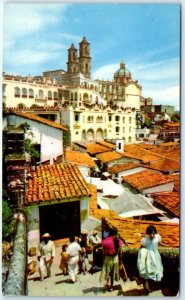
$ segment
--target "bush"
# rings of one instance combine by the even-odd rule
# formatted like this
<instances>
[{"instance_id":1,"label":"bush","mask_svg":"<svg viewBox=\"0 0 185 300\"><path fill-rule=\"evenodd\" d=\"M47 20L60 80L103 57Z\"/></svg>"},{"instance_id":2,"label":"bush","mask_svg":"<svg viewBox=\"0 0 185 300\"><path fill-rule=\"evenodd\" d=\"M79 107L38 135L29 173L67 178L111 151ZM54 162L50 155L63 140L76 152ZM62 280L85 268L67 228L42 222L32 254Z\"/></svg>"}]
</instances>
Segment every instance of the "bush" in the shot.
<instances>
[{"instance_id":1,"label":"bush","mask_svg":"<svg viewBox=\"0 0 185 300\"><path fill-rule=\"evenodd\" d=\"M15 222L16 222L13 218L13 211L10 206L7 199L3 199L2 204L2 239L7 241L11 241L13 238L14 234Z\"/></svg>"}]
</instances>

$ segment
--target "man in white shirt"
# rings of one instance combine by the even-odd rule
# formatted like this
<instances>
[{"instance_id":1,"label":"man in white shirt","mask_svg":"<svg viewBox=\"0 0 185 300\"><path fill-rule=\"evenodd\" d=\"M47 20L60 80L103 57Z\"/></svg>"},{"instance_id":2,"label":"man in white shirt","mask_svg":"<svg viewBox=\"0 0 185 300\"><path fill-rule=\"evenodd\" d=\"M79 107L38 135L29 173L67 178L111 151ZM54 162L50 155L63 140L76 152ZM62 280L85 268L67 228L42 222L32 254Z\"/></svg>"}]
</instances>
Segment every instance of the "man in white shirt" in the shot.
<instances>
[{"instance_id":1,"label":"man in white shirt","mask_svg":"<svg viewBox=\"0 0 185 300\"><path fill-rule=\"evenodd\" d=\"M72 236L69 238L70 244L68 247L66 252L68 253L70 257L68 263L68 273L70 278L73 284L76 280L76 276L78 272L79 254L79 252L81 249L80 245L75 241L75 237L73 236Z\"/></svg>"},{"instance_id":2,"label":"man in white shirt","mask_svg":"<svg viewBox=\"0 0 185 300\"><path fill-rule=\"evenodd\" d=\"M44 274L46 270L47 273L47 277L51 277L51 268L55 254L55 248L54 243L51 239L50 241L51 235L48 233L44 233L41 238L42 240L39 246L38 251L37 257L39 262L39 270L40 278L41 282L44 278Z\"/></svg>"}]
</instances>

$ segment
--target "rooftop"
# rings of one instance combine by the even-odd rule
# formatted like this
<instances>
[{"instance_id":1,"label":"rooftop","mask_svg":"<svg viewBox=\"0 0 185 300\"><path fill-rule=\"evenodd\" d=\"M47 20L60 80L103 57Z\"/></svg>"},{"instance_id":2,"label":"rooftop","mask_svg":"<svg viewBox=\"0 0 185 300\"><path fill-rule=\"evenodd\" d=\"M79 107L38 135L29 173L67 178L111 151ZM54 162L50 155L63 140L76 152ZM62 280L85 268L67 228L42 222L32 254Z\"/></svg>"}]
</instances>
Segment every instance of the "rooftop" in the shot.
<instances>
[{"instance_id":1,"label":"rooftop","mask_svg":"<svg viewBox=\"0 0 185 300\"><path fill-rule=\"evenodd\" d=\"M117 160L123 157L123 154L121 154L115 151L111 151L107 152L96 155L97 158L104 163L107 163L112 161Z\"/></svg>"},{"instance_id":2,"label":"rooftop","mask_svg":"<svg viewBox=\"0 0 185 300\"><path fill-rule=\"evenodd\" d=\"M114 211L103 209L97 209L97 193L96 188L93 184L89 184L89 188L91 192L90 205L90 215L100 220L105 217L112 226L117 228L119 233L125 240L129 248L140 248L140 244L141 238L146 235L146 229L148 225L153 225L157 228L158 232L162 237L162 241L167 244L171 247L179 247L179 224L170 223L166 222L160 222L141 220L132 219L124 218L119 217Z\"/></svg>"},{"instance_id":3,"label":"rooftop","mask_svg":"<svg viewBox=\"0 0 185 300\"><path fill-rule=\"evenodd\" d=\"M80 198L84 196L89 196L90 194L87 184L80 172L77 166L72 164L66 163L67 164L44 165L39 165L36 169L32 174L32 178L28 180L26 194L26 198L27 204L30 204L49 201L63 201L61 200L77 197L75 198Z\"/></svg>"},{"instance_id":4,"label":"rooftop","mask_svg":"<svg viewBox=\"0 0 185 300\"><path fill-rule=\"evenodd\" d=\"M173 214L177 217L179 218L180 213L179 210L179 193L175 192L163 192L161 193L157 193L151 194L151 196L154 200L155 202L153 203L156 203L163 207L168 211Z\"/></svg>"},{"instance_id":5,"label":"rooftop","mask_svg":"<svg viewBox=\"0 0 185 300\"><path fill-rule=\"evenodd\" d=\"M106 147L102 145L94 144L87 144L83 146L86 147L88 153L92 155L96 155L96 154L108 151L110 151L110 148Z\"/></svg>"},{"instance_id":6,"label":"rooftop","mask_svg":"<svg viewBox=\"0 0 185 300\"><path fill-rule=\"evenodd\" d=\"M114 174L124 171L133 169L139 167L139 165L135 163L125 163L123 164L116 164L109 168L108 171L109 173Z\"/></svg>"},{"instance_id":7,"label":"rooftop","mask_svg":"<svg viewBox=\"0 0 185 300\"><path fill-rule=\"evenodd\" d=\"M49 120L38 116L33 114L20 112L10 111L9 114L13 114L24 118L27 119L41 123L49 126L58 129L65 131L67 131L69 130L65 127L61 125Z\"/></svg>"},{"instance_id":8,"label":"rooftop","mask_svg":"<svg viewBox=\"0 0 185 300\"><path fill-rule=\"evenodd\" d=\"M91 167L96 167L96 165L94 161L89 155L89 154L76 151L68 150L66 150L65 153L65 158L67 162L70 162Z\"/></svg>"},{"instance_id":9,"label":"rooftop","mask_svg":"<svg viewBox=\"0 0 185 300\"><path fill-rule=\"evenodd\" d=\"M147 171L142 171L131 175L123 176L123 181L129 183L132 187L141 192L142 190L154 187L172 182L173 182L173 180L158 172L153 171L149 170L145 170Z\"/></svg>"}]
</instances>

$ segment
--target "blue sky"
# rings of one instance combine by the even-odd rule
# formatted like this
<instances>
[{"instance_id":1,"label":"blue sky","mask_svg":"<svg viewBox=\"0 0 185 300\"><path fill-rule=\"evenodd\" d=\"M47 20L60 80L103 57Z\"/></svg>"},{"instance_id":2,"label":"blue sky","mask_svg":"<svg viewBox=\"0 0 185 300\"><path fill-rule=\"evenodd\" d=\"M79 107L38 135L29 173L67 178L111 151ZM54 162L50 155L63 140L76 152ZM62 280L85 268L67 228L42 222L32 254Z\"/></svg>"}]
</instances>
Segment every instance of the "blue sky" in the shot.
<instances>
[{"instance_id":1,"label":"blue sky","mask_svg":"<svg viewBox=\"0 0 185 300\"><path fill-rule=\"evenodd\" d=\"M41 75L43 71L59 69L66 70L67 54L67 50L73 42L77 49L84 35L91 44L92 70L92 79L106 79L112 80L114 72L118 69L121 61L124 61L128 70L132 73L132 78L139 81L139 83L142 87L142 92L143 96L153 98L154 104L174 105L179 110L180 68L180 5L175 4L133 3L129 4L123 3L90 3L68 3L64 4L60 3L41 3L5 3L3 17L3 71L11 74L32 75Z\"/></svg>"}]
</instances>

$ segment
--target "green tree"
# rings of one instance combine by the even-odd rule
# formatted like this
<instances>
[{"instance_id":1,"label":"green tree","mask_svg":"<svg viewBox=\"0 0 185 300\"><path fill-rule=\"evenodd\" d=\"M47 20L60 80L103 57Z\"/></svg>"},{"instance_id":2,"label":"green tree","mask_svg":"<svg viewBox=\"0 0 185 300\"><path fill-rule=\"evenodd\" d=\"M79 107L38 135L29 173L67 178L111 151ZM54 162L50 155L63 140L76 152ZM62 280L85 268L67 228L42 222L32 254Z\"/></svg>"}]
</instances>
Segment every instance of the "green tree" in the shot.
<instances>
[{"instance_id":1,"label":"green tree","mask_svg":"<svg viewBox=\"0 0 185 300\"><path fill-rule=\"evenodd\" d=\"M65 126L68 130L69 131L64 131L63 136L63 141L64 147L72 145L71 144L71 134L70 129L68 125L65 125Z\"/></svg>"},{"instance_id":2,"label":"green tree","mask_svg":"<svg viewBox=\"0 0 185 300\"><path fill-rule=\"evenodd\" d=\"M7 241L11 241L13 238L15 224L15 220L13 218L13 210L10 205L9 203L5 192L3 192L2 210L2 239Z\"/></svg>"}]
</instances>

